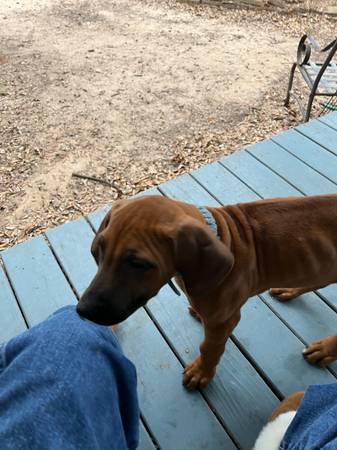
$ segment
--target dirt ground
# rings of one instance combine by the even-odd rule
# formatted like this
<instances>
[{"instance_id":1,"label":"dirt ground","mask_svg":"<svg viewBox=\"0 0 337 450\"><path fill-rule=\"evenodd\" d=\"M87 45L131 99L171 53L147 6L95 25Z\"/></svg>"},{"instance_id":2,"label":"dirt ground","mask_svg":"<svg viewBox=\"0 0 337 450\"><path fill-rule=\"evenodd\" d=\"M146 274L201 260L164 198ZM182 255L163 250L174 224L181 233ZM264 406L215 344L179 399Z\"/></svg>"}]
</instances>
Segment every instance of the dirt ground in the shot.
<instances>
[{"instance_id":1,"label":"dirt ground","mask_svg":"<svg viewBox=\"0 0 337 450\"><path fill-rule=\"evenodd\" d=\"M289 111L282 106L289 71L301 33L307 29L315 31L326 41L333 38L336 22L321 15L289 15L191 5L165 0L0 0L0 249L13 245L50 227L94 210L118 197L130 195L178 175L295 124L300 120L295 110ZM72 177L74 173L97 177L111 185Z\"/></svg>"}]
</instances>

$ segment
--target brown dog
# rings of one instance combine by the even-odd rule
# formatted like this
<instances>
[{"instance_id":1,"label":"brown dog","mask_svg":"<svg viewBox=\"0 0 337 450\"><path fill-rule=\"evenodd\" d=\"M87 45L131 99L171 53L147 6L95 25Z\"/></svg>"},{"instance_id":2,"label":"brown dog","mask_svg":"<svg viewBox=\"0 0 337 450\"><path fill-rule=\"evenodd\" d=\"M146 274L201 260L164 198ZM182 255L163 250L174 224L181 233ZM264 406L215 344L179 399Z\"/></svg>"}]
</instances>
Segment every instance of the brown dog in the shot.
<instances>
[{"instance_id":1,"label":"brown dog","mask_svg":"<svg viewBox=\"0 0 337 450\"><path fill-rule=\"evenodd\" d=\"M227 206L220 208L207 208L206 213L194 206L159 196L151 196L116 202L103 221L92 244L92 253L98 264L98 272L78 304L78 313L98 323L109 325L121 322L150 299L174 276L178 277L194 312L202 321L205 336L200 348L200 354L185 370L183 382L188 389L206 386L213 377L227 340L240 318L240 309L249 297L260 293L273 286L279 286L271 292L281 300L288 300L302 293L323 287L337 281L337 195L301 198L273 199ZM327 363L336 358L336 336L331 346L324 340L307 349L308 361ZM212 232L211 225L217 229L218 237ZM213 220L210 226L205 223Z\"/></svg>"}]
</instances>

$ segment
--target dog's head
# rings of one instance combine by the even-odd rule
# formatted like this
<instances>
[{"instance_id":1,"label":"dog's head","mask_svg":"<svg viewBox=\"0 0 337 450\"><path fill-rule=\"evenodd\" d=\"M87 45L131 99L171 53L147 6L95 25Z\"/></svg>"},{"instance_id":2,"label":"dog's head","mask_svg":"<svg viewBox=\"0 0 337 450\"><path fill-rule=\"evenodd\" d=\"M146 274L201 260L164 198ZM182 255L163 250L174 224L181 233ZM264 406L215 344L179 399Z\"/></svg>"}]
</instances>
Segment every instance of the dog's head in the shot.
<instances>
[{"instance_id":1,"label":"dog's head","mask_svg":"<svg viewBox=\"0 0 337 450\"><path fill-rule=\"evenodd\" d=\"M189 205L158 196L149 196L141 198L116 202L104 219L92 244L91 250L99 268L96 275L78 303L77 310L84 317L104 325L113 325L124 320L156 294L174 275L178 274L182 276L188 293L192 296L200 296L205 295L221 283L233 266L233 256L227 246L215 237L207 225L202 222L196 209Z\"/></svg>"}]
</instances>

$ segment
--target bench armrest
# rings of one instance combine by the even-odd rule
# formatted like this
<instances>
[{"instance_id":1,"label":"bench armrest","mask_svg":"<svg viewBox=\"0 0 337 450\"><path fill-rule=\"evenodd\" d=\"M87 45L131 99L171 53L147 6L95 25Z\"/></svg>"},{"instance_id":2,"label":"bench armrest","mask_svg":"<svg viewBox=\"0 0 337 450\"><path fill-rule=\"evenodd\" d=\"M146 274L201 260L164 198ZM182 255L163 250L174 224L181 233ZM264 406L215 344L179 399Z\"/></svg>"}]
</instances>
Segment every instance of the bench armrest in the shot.
<instances>
[{"instance_id":1,"label":"bench armrest","mask_svg":"<svg viewBox=\"0 0 337 450\"><path fill-rule=\"evenodd\" d=\"M301 66L308 63L310 58L312 49L321 53L328 52L326 51L330 50L330 52L327 56L326 60L327 64L324 63L325 67L327 66L333 57L337 50L337 38L332 41L326 46L322 50L317 40L311 35L304 34L301 38L298 45L297 54L297 64Z\"/></svg>"}]
</instances>

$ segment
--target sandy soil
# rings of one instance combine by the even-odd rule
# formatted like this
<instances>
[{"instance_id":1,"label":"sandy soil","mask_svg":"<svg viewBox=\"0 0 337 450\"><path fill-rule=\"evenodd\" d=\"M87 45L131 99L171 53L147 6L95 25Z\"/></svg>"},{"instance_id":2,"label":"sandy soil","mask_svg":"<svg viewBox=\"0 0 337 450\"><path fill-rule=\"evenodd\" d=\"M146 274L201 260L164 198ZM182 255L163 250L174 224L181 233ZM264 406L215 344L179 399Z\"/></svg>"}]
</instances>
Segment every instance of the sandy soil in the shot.
<instances>
[{"instance_id":1,"label":"sandy soil","mask_svg":"<svg viewBox=\"0 0 337 450\"><path fill-rule=\"evenodd\" d=\"M176 153L176 143L206 135L218 135L242 122L252 110L258 109L268 93L280 84L285 85L290 63L295 52L298 36L282 32L275 22L264 23L233 14L196 9L163 1L135 0L1 0L0 7L0 171L0 249L13 244L48 227L92 210L120 195L114 188L72 178L74 172L101 177L115 183L126 196L154 183L162 181L185 169ZM217 140L218 154L224 154L230 149Z\"/></svg>"}]
</instances>

